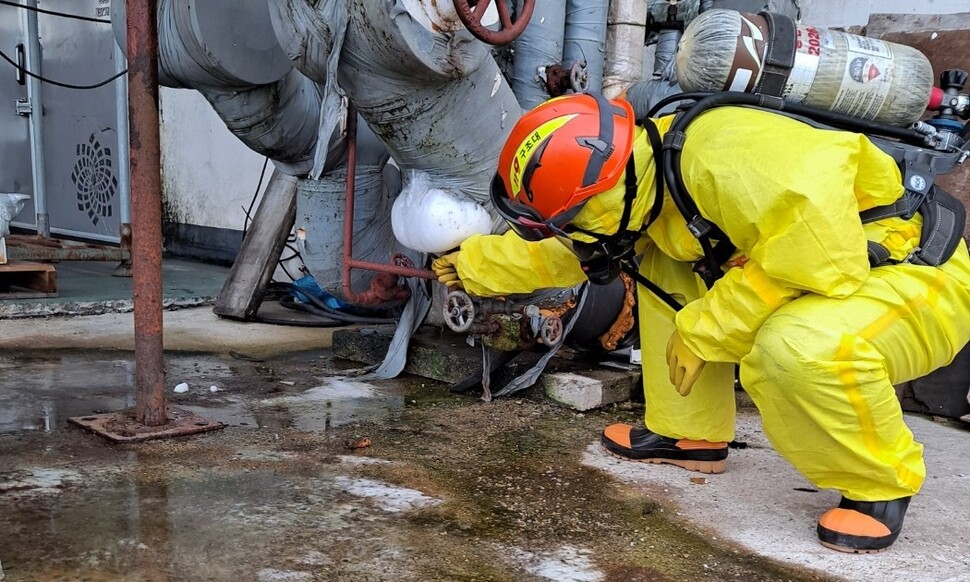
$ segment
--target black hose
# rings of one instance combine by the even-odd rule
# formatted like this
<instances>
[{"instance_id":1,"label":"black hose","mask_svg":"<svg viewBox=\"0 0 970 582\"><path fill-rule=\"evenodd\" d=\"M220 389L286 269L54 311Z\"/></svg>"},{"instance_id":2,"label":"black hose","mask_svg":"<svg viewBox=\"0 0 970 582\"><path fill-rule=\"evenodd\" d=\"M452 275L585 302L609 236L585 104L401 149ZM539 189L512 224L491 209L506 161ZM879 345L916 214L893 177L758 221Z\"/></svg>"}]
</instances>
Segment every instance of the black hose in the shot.
<instances>
[{"instance_id":1,"label":"black hose","mask_svg":"<svg viewBox=\"0 0 970 582\"><path fill-rule=\"evenodd\" d=\"M653 117L659 113L663 108L670 104L681 101L692 100L696 101L713 94L710 92L688 92L686 93L681 93L669 96L656 103L647 113L647 117Z\"/></svg>"},{"instance_id":2,"label":"black hose","mask_svg":"<svg viewBox=\"0 0 970 582\"><path fill-rule=\"evenodd\" d=\"M279 325L296 327L321 328L342 327L347 325L346 323L330 319L318 320L313 321L309 320L295 320L283 318L277 318L266 316L261 316L257 314L254 318L255 322L273 325Z\"/></svg>"},{"instance_id":3,"label":"black hose","mask_svg":"<svg viewBox=\"0 0 970 582\"><path fill-rule=\"evenodd\" d=\"M385 324L392 324L396 323L396 319L359 316L342 312L331 308L318 299L308 294L304 291L300 291L301 296L305 297L310 303L299 303L291 297L286 296L278 300L282 306L287 308L301 310L337 321L343 324L372 324L376 325Z\"/></svg>"}]
</instances>

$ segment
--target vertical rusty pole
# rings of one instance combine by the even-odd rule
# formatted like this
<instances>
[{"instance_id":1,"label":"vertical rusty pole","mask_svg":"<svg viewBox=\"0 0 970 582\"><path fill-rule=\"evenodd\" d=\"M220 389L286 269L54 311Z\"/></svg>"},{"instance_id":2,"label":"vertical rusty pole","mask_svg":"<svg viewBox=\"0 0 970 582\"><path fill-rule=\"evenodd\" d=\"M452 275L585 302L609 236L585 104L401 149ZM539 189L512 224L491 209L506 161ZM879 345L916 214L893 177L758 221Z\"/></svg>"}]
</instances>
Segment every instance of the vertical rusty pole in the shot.
<instances>
[{"instance_id":1,"label":"vertical rusty pole","mask_svg":"<svg viewBox=\"0 0 970 582\"><path fill-rule=\"evenodd\" d=\"M146 426L159 426L168 422L164 394L164 370L162 312L162 275L161 268L162 230L159 121L157 0L125 0L127 11L127 35L131 190L134 323L136 370L136 420Z\"/></svg>"}]
</instances>

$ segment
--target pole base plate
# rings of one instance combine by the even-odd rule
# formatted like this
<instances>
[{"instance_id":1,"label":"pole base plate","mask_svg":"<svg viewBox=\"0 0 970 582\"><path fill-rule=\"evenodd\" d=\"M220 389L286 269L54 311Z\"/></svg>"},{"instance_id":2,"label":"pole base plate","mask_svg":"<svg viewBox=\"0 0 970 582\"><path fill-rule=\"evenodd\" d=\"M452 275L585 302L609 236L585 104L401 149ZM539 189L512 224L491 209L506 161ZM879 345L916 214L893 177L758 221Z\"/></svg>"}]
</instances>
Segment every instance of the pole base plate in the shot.
<instances>
[{"instance_id":1,"label":"pole base plate","mask_svg":"<svg viewBox=\"0 0 970 582\"><path fill-rule=\"evenodd\" d=\"M116 443L128 443L178 437L223 429L226 425L220 422L214 422L182 409L169 406L168 411L168 422L162 426L152 427L141 424L135 419L133 409L120 412L69 418L69 422Z\"/></svg>"}]
</instances>

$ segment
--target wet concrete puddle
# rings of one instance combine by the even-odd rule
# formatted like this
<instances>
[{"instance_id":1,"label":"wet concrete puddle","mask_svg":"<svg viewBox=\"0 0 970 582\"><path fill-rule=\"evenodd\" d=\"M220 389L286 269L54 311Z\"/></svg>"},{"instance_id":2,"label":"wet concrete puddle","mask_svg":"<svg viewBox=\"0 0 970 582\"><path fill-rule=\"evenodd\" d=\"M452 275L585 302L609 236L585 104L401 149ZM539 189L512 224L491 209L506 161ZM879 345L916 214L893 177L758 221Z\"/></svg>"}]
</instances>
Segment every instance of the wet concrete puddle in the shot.
<instances>
[{"instance_id":1,"label":"wet concrete puddle","mask_svg":"<svg viewBox=\"0 0 970 582\"><path fill-rule=\"evenodd\" d=\"M701 532L692 532L669 520L664 508L579 462L603 422L625 415L632 421L643 409L578 415L546 403L539 394L487 404L470 397L450 395L446 387L417 379L371 382L341 375L329 358L310 353L264 362L173 354L167 357L168 402L229 425L225 430L193 437L134 445L113 445L66 423L67 417L119 410L133 405L134 366L129 353L23 353L0 360L0 560L6 580L551 580L561 581L718 579L812 579L750 558L733 548L713 546ZM172 390L179 383L189 384L185 393Z\"/></svg>"}]
</instances>

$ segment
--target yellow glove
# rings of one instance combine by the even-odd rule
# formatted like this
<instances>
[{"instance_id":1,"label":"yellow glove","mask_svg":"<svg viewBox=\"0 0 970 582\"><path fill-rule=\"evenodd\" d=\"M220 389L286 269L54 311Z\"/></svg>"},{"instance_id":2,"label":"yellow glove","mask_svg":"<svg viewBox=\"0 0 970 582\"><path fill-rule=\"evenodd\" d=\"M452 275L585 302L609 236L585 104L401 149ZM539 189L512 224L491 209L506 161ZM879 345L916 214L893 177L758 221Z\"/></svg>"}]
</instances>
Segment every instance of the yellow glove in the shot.
<instances>
[{"instance_id":1,"label":"yellow glove","mask_svg":"<svg viewBox=\"0 0 970 582\"><path fill-rule=\"evenodd\" d=\"M675 331L671 336L666 349L666 358L669 368L669 380L675 387L680 395L685 397L690 394L693 385L701 374L706 362L693 353L690 348L686 345L680 335L679 331Z\"/></svg>"},{"instance_id":2,"label":"yellow glove","mask_svg":"<svg viewBox=\"0 0 970 582\"><path fill-rule=\"evenodd\" d=\"M463 285L458 275L455 265L460 251L456 251L437 258L433 261L431 266L438 278L439 282L447 286L449 290L464 289Z\"/></svg>"}]
</instances>

